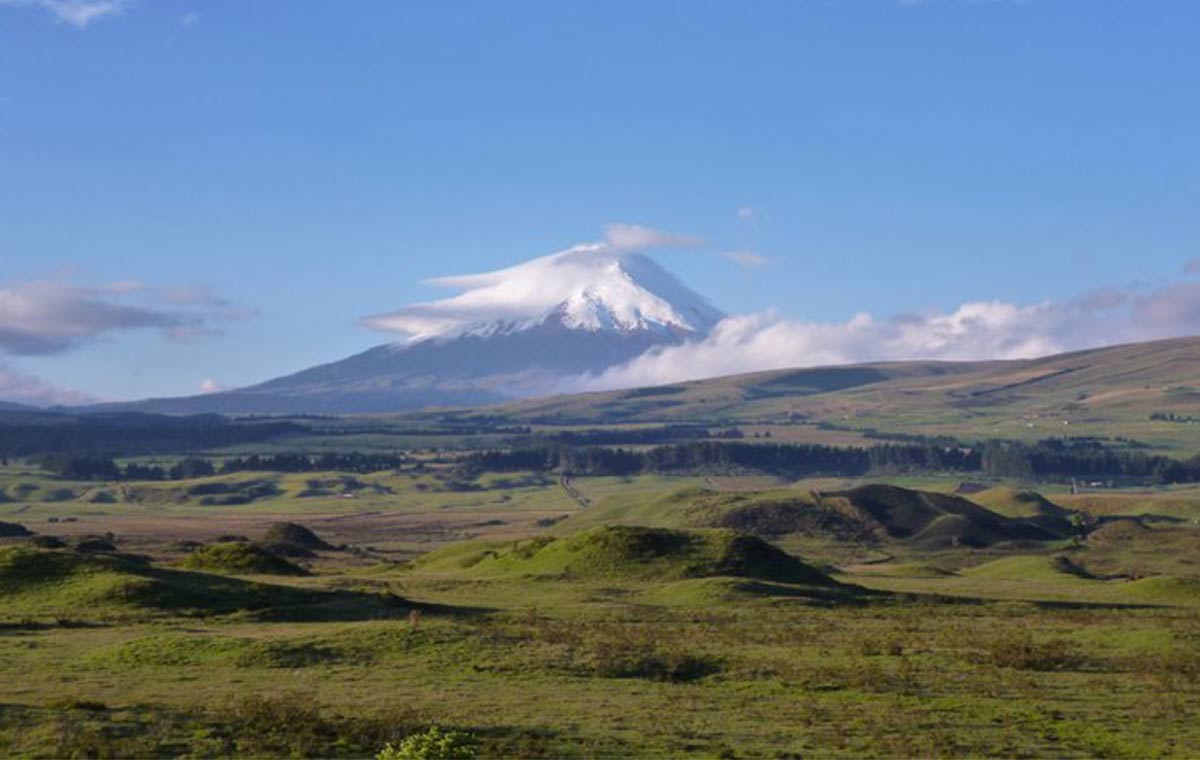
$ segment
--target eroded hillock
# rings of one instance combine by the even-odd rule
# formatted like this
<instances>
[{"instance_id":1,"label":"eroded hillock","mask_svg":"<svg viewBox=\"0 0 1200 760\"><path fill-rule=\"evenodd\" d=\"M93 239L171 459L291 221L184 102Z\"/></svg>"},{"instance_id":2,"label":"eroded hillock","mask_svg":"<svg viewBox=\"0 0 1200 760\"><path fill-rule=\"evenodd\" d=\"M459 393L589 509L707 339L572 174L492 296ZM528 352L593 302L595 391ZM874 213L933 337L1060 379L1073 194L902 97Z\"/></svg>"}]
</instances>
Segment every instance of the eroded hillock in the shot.
<instances>
[{"instance_id":1,"label":"eroded hillock","mask_svg":"<svg viewBox=\"0 0 1200 760\"><path fill-rule=\"evenodd\" d=\"M535 576L569 579L624 579L644 581L665 581L711 577L734 577L797 584L833 586L834 582L818 570L757 537L728 530L706 530L688 531L630 526L605 526L564 538L545 537L501 544L474 543L455 546L433 552L418 563L420 568L431 571L465 572L469 574Z\"/></svg>"},{"instance_id":2,"label":"eroded hillock","mask_svg":"<svg viewBox=\"0 0 1200 760\"><path fill-rule=\"evenodd\" d=\"M573 523L635 523L688 528L721 528L752 534L768 540L800 536L858 545L902 543L921 549L934 550L959 546L978 548L1006 542L1051 541L1075 534L1070 510L1064 510L1030 492L1017 492L1004 502L1013 515L998 513L960 496L882 485L868 485L837 492L781 490L735 493L686 489L641 504L599 505L571 519Z\"/></svg>"},{"instance_id":3,"label":"eroded hillock","mask_svg":"<svg viewBox=\"0 0 1200 760\"><path fill-rule=\"evenodd\" d=\"M242 574L304 575L308 572L303 568L261 546L242 542L229 542L208 545L197 549L187 556L180 564L183 568L219 573Z\"/></svg>"},{"instance_id":4,"label":"eroded hillock","mask_svg":"<svg viewBox=\"0 0 1200 760\"><path fill-rule=\"evenodd\" d=\"M23 546L0 549L0 595L4 600L0 616L41 616L104 618L166 612L203 615L262 608L278 604L295 604L305 601L306 593L212 575L156 568L144 559L117 554L82 554L70 551L37 549Z\"/></svg>"},{"instance_id":5,"label":"eroded hillock","mask_svg":"<svg viewBox=\"0 0 1200 760\"><path fill-rule=\"evenodd\" d=\"M296 523L288 522L283 522L271 525L258 543L265 549L274 554L286 557L303 557L312 556L314 551L327 551L335 548L322 539L309 529Z\"/></svg>"},{"instance_id":6,"label":"eroded hillock","mask_svg":"<svg viewBox=\"0 0 1200 760\"><path fill-rule=\"evenodd\" d=\"M998 514L1011 518L1028 521L1058 536L1064 537L1073 533L1075 528L1072 518L1077 514L1073 511L1059 506L1035 491L1000 487L985 490L971 495L970 500Z\"/></svg>"},{"instance_id":7,"label":"eroded hillock","mask_svg":"<svg viewBox=\"0 0 1200 760\"><path fill-rule=\"evenodd\" d=\"M0 538L21 537L26 537L30 536L34 533L23 525L16 523L12 523L0 521Z\"/></svg>"},{"instance_id":8,"label":"eroded hillock","mask_svg":"<svg viewBox=\"0 0 1200 760\"><path fill-rule=\"evenodd\" d=\"M839 500L873 523L888 538L905 542L927 549L947 548L957 546L984 547L1010 541L1046 541L1061 537L1027 519L1011 518L992 511L962 497L946 494L914 490L888 485L867 485L845 491L825 494L826 500Z\"/></svg>"}]
</instances>

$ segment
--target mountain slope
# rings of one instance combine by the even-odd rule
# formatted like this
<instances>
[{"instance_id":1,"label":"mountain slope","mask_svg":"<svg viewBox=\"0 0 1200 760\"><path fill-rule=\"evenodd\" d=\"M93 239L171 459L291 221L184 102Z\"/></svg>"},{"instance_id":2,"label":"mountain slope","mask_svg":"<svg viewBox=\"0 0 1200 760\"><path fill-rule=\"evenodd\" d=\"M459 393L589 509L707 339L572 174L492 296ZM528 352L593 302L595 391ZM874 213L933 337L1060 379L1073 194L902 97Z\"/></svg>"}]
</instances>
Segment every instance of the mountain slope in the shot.
<instances>
[{"instance_id":1,"label":"mountain slope","mask_svg":"<svg viewBox=\"0 0 1200 760\"><path fill-rule=\"evenodd\" d=\"M499 411L515 421L566 423L706 421L716 423L818 423L854 429L958 436L968 440L987 437L1036 438L1061 435L1123 435L1185 448L1189 439L1194 452L1197 426L1187 421L1200 418L1200 338L1191 337L1093 349L1028 360L981 362L894 362L762 372L647 388L526 400L505 405ZM1183 421L1151 420L1155 412L1173 413Z\"/></svg>"},{"instance_id":2,"label":"mountain slope","mask_svg":"<svg viewBox=\"0 0 1200 760\"><path fill-rule=\"evenodd\" d=\"M724 315L644 255L600 245L584 245L496 272L440 279L437 283L466 290L453 298L415 305L364 320L365 324L407 336L402 342L379 346L348 358L234 391L183 398L150 400L122 407L169 413L337 413L394 411L435 406L483 404L556 392L567 377L596 372L632 359L657 346L670 345L705 335Z\"/></svg>"}]
</instances>

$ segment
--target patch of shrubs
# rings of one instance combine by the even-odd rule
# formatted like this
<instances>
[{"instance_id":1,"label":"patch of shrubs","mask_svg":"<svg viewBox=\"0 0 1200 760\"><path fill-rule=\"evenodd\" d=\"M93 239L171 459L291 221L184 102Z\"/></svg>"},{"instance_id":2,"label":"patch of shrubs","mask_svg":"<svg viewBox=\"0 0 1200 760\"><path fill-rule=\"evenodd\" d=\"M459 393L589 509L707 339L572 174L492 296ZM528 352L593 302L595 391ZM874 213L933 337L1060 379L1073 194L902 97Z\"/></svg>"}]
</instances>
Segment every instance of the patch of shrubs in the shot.
<instances>
[{"instance_id":1,"label":"patch of shrubs","mask_svg":"<svg viewBox=\"0 0 1200 760\"><path fill-rule=\"evenodd\" d=\"M1089 659L1078 646L1069 641L1057 639L1040 642L1025 634L1016 634L987 642L983 650L977 653L972 659L978 663L1019 670L1046 671L1064 671L1079 670L1089 665Z\"/></svg>"},{"instance_id":2,"label":"patch of shrubs","mask_svg":"<svg viewBox=\"0 0 1200 760\"><path fill-rule=\"evenodd\" d=\"M367 749L399 741L409 736L427 721L410 710L401 710L374 716L345 716L324 714L311 695L291 692L281 694L245 697L233 703L222 713L218 714L210 754L255 757L281 756L304 757L329 757L336 746L342 755L349 749L354 756L368 757Z\"/></svg>"},{"instance_id":3,"label":"patch of shrubs","mask_svg":"<svg viewBox=\"0 0 1200 760\"><path fill-rule=\"evenodd\" d=\"M582 654L579 663L589 675L612 678L640 678L650 680L680 683L696 680L718 672L721 664L713 658L698 656L666 647L646 646L635 642L609 641L596 641Z\"/></svg>"},{"instance_id":4,"label":"patch of shrubs","mask_svg":"<svg viewBox=\"0 0 1200 760\"><path fill-rule=\"evenodd\" d=\"M473 734L457 731L445 731L434 725L427 730L409 735L397 744L388 744L376 756L376 760L471 760L477 756L480 741Z\"/></svg>"}]
</instances>

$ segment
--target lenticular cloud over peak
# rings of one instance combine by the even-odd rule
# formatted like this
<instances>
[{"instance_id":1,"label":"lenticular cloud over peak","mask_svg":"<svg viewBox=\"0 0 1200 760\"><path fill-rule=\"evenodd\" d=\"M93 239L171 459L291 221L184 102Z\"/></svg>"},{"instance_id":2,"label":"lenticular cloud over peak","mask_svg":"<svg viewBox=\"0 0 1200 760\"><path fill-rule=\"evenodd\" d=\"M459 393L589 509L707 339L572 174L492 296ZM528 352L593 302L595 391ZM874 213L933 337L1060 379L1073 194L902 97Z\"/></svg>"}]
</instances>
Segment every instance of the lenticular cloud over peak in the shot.
<instances>
[{"instance_id":1,"label":"lenticular cloud over peak","mask_svg":"<svg viewBox=\"0 0 1200 760\"><path fill-rule=\"evenodd\" d=\"M401 334L409 342L519 331L547 325L557 325L577 331L630 333L648 332L686 336L705 336L725 315L646 256L626 246L607 242L580 244L563 251L491 272L436 278L432 283L464 291L459 295L436 301L416 304L391 312L365 318L361 323L372 328ZM667 244L689 240L681 237L654 237L644 228L637 228L641 242ZM631 235L622 234L621 240L627 242Z\"/></svg>"}]
</instances>

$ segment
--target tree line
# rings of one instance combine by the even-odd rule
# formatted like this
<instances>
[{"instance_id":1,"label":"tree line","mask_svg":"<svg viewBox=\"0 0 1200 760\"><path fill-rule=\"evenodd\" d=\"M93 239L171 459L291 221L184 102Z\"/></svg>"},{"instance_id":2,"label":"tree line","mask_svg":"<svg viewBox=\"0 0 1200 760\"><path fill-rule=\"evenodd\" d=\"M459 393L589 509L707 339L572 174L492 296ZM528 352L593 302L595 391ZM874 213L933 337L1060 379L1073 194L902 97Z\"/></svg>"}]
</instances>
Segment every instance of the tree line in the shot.
<instances>
[{"instance_id":1,"label":"tree line","mask_svg":"<svg viewBox=\"0 0 1200 760\"><path fill-rule=\"evenodd\" d=\"M1184 462L1160 455L1110 449L1097 444L1076 445L1056 439L1030 444L1007 441L991 441L976 447L897 443L844 447L815 444L758 444L718 441L700 441L637 449L543 444L474 452L465 458L464 467L480 471L556 470L571 475L630 475L644 473L720 473L751 472L792 477L819 476L861 476L871 474L930 472L980 473L996 477L1035 478L1064 477L1108 477L1144 480L1160 484L1200 481L1200 455Z\"/></svg>"},{"instance_id":2,"label":"tree line","mask_svg":"<svg viewBox=\"0 0 1200 760\"><path fill-rule=\"evenodd\" d=\"M873 472L931 470L971 471L979 469L981 456L970 448L897 444L884 444L867 447L843 447L814 444L759 444L707 440L660 446L639 450L616 448L542 444L475 452L465 457L464 466L483 471L557 470L573 475L628 475L642 473L719 472L745 471L794 476L824 475L839 476L857 476Z\"/></svg>"},{"instance_id":3,"label":"tree line","mask_svg":"<svg viewBox=\"0 0 1200 760\"><path fill-rule=\"evenodd\" d=\"M635 449L609 446L582 446L541 441L508 447L471 452L457 461L464 472L555 471L570 475L611 475L755 472L789 477L831 476L852 477L879 474L946 472L1024 479L1071 478L1116 478L1159 484L1200 482L1200 454L1184 462L1160 455L1109 448L1096 441L1050 439L1031 444L1009 441L990 441L978 446L902 443L842 447L817 444L750 443L733 440L702 440ZM366 473L397 469L412 461L402 453L330 453L315 455L288 453L221 458L185 457L170 465L132 462L121 465L108 456L57 454L41 457L40 465L67 480L177 480L238 472L306 472L333 471Z\"/></svg>"},{"instance_id":4,"label":"tree line","mask_svg":"<svg viewBox=\"0 0 1200 760\"><path fill-rule=\"evenodd\" d=\"M133 462L122 465L110 457L90 455L55 454L42 457L38 460L41 467L66 480L143 481L179 480L240 472L272 472L295 473L329 471L350 472L362 474L397 469L411 460L401 453L371 453L351 452L314 455L286 453L223 458L219 460L190 456L169 465Z\"/></svg>"},{"instance_id":5,"label":"tree line","mask_svg":"<svg viewBox=\"0 0 1200 760\"><path fill-rule=\"evenodd\" d=\"M297 424L284 421L261 421L249 422L231 421L215 415L201 415L181 417L135 413L108 413L77 416L50 412L6 413L0 421L0 457L12 458L37 456L46 453L67 452L76 455L107 456L133 456L201 450L256 442L303 431Z\"/></svg>"}]
</instances>

